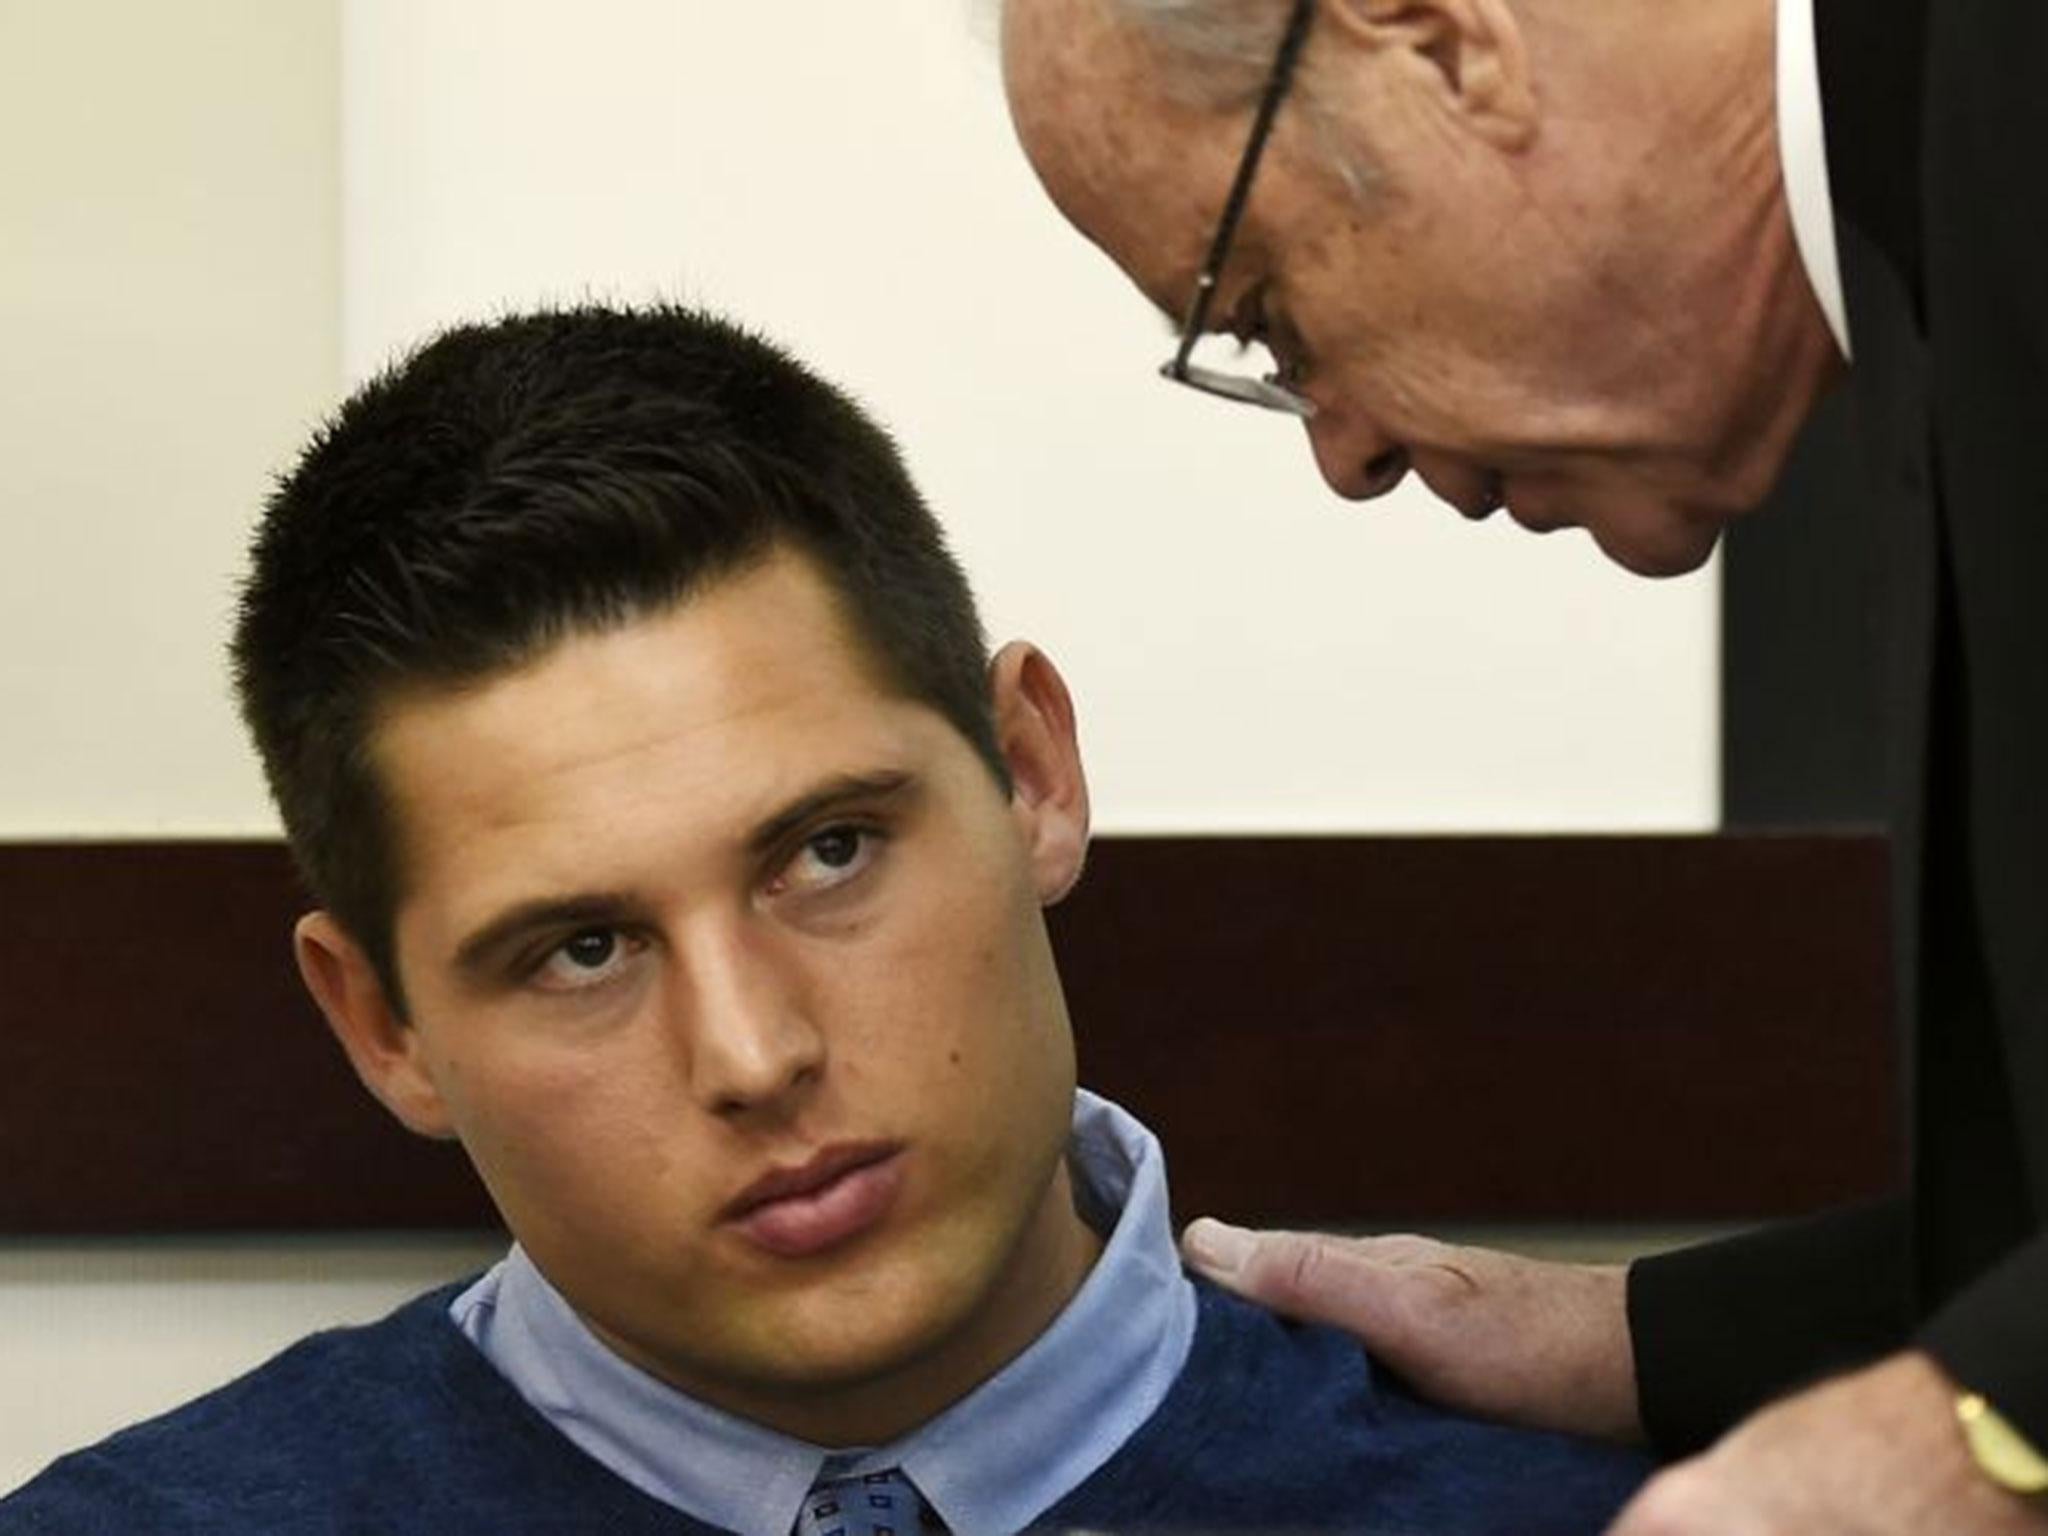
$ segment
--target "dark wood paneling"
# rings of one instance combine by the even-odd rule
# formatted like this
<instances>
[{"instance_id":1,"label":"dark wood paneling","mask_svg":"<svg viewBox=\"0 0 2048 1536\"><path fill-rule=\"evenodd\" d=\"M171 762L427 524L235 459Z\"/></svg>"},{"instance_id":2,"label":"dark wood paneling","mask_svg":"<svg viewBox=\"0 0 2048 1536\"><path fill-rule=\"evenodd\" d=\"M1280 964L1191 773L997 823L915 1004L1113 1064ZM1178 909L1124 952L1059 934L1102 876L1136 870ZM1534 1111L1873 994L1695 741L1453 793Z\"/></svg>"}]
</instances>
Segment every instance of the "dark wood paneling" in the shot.
<instances>
[{"instance_id":1,"label":"dark wood paneling","mask_svg":"<svg viewBox=\"0 0 2048 1536\"><path fill-rule=\"evenodd\" d=\"M1102 839L1080 890L1053 918L1088 1082L1138 1108L1167 1140L1179 1206L1262 1220L1724 1219L1791 1211L1892 1185L1898 1159L1886 1006L1883 845L1871 838ZM256 843L0 845L0 1231L19 1233L453 1227L489 1221L489 1206L455 1150L410 1139L362 1093L299 990L286 939L301 901L281 847Z\"/></svg>"},{"instance_id":2,"label":"dark wood paneling","mask_svg":"<svg viewBox=\"0 0 2048 1536\"><path fill-rule=\"evenodd\" d=\"M290 953L290 928L305 903L281 844L207 843L0 846L0 1154L0 1231L54 1233L468 1226L492 1220L490 1208L458 1150L413 1139L364 1093L301 988Z\"/></svg>"},{"instance_id":3,"label":"dark wood paneling","mask_svg":"<svg viewBox=\"0 0 2048 1536\"><path fill-rule=\"evenodd\" d=\"M1170 1149L1179 1206L1265 1220L1348 1221L1736 1219L1798 1211L1900 1184L1887 978L1885 846L1878 838L1844 837L1128 840L1106 848L1057 924L1087 1081L1145 1113Z\"/></svg>"}]
</instances>

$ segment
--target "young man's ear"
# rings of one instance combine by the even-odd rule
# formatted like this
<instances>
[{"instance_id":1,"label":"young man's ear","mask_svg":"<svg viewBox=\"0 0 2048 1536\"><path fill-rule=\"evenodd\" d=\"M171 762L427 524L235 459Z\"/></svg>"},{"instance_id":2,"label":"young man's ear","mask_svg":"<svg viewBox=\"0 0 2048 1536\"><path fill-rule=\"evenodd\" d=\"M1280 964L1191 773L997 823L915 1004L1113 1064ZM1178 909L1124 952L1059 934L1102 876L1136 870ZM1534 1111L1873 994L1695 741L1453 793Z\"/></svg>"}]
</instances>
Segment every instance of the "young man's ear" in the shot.
<instances>
[{"instance_id":1,"label":"young man's ear","mask_svg":"<svg viewBox=\"0 0 2048 1536\"><path fill-rule=\"evenodd\" d=\"M1512 0L1336 0L1319 11L1318 25L1355 50L1351 57L1406 65L1405 77L1418 85L1457 122L1496 148L1513 151L1525 148L1535 137L1539 114L1526 37ZM1339 79L1329 89L1339 92L1348 86L1384 93L1385 85Z\"/></svg>"},{"instance_id":2,"label":"young man's ear","mask_svg":"<svg viewBox=\"0 0 2048 1536\"><path fill-rule=\"evenodd\" d=\"M1064 897L1081 875L1089 834L1089 798L1080 756L1072 701L1063 679L1044 652L1021 640L1005 646L991 662L990 681L997 739L1013 780L1012 807L1029 849L1035 884L1042 902L1049 906Z\"/></svg>"},{"instance_id":3,"label":"young man's ear","mask_svg":"<svg viewBox=\"0 0 2048 1536\"><path fill-rule=\"evenodd\" d=\"M443 1140L454 1135L451 1116L425 1063L420 1033L405 1022L392 1006L376 969L356 939L327 911L314 911L300 918L294 932L294 948L302 978L363 1083L401 1122L418 1134Z\"/></svg>"}]
</instances>

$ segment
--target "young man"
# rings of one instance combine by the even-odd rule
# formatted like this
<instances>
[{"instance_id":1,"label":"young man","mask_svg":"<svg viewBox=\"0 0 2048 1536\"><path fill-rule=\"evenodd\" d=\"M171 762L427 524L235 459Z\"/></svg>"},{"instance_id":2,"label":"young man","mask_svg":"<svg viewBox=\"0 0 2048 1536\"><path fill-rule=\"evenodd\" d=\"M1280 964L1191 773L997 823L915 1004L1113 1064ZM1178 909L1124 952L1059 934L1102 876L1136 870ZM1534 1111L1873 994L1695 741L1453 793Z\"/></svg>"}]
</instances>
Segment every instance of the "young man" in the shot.
<instances>
[{"instance_id":1,"label":"young man","mask_svg":"<svg viewBox=\"0 0 2048 1536\"><path fill-rule=\"evenodd\" d=\"M321 904L295 935L304 978L366 1086L415 1132L462 1140L518 1242L483 1278L426 1295L376 1326L316 1336L222 1391L61 1462L0 1509L0 1531L279 1531L1010 1532L1030 1525L1594 1532L1643 1476L1633 1454L1450 1418L1415 1404L1337 1335L1291 1327L1186 1279L1175 1260L1160 1149L1129 1115L1076 1091L1070 1030L1041 914L1079 875L1089 813L1067 689L1040 651L1014 643L988 661L967 587L884 435L841 396L768 345L694 312L582 310L451 331L351 400L277 493L258 539L234 649L241 697L296 853Z\"/></svg>"}]
</instances>

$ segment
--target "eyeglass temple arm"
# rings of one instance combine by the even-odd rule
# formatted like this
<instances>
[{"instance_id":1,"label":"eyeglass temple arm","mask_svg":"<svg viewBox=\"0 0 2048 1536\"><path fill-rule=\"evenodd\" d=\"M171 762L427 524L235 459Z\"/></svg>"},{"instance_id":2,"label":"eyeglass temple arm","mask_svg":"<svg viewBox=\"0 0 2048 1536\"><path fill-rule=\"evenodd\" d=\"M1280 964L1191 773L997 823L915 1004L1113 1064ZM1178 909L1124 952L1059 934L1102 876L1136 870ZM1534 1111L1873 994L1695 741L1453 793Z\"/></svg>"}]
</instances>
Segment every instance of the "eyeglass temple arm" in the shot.
<instances>
[{"instance_id":1,"label":"eyeglass temple arm","mask_svg":"<svg viewBox=\"0 0 2048 1536\"><path fill-rule=\"evenodd\" d=\"M1248 197L1257 165L1305 43L1314 9L1314 0L1296 0L1278 49L1265 92L1259 104L1249 136L1201 270L1183 323L1182 340L1171 365L1174 377L1180 377L1206 325L1207 314L1230 245Z\"/></svg>"}]
</instances>

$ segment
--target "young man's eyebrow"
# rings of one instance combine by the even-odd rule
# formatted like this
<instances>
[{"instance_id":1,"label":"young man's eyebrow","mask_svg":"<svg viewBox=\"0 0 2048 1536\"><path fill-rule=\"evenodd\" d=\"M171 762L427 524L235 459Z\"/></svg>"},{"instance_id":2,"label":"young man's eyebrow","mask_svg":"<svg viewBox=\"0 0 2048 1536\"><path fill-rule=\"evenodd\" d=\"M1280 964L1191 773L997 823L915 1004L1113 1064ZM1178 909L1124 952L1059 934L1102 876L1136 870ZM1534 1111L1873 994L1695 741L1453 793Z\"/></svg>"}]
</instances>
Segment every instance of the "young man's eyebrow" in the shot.
<instances>
[{"instance_id":1,"label":"young man's eyebrow","mask_svg":"<svg viewBox=\"0 0 2048 1536\"><path fill-rule=\"evenodd\" d=\"M748 848L758 855L767 853L805 823L842 805L856 802L900 798L917 787L916 775L904 770L882 770L875 773L837 776L787 804L758 825L748 836Z\"/></svg>"},{"instance_id":2,"label":"young man's eyebrow","mask_svg":"<svg viewBox=\"0 0 2048 1536\"><path fill-rule=\"evenodd\" d=\"M556 897L543 897L519 902L487 920L460 942L455 953L456 969L476 976L492 969L504 952L528 934L549 929L575 929L617 926L629 921L637 909L627 897L618 893L598 892Z\"/></svg>"},{"instance_id":3,"label":"young man's eyebrow","mask_svg":"<svg viewBox=\"0 0 2048 1536\"><path fill-rule=\"evenodd\" d=\"M642 909L628 896L613 892L594 892L523 900L489 918L458 943L454 959L457 970L478 976L492 969L505 950L536 931L620 926L635 919ZM805 823L842 805L902 797L917 785L916 775L904 770L887 770L832 778L783 807L755 827L746 838L749 851L759 857Z\"/></svg>"}]
</instances>

